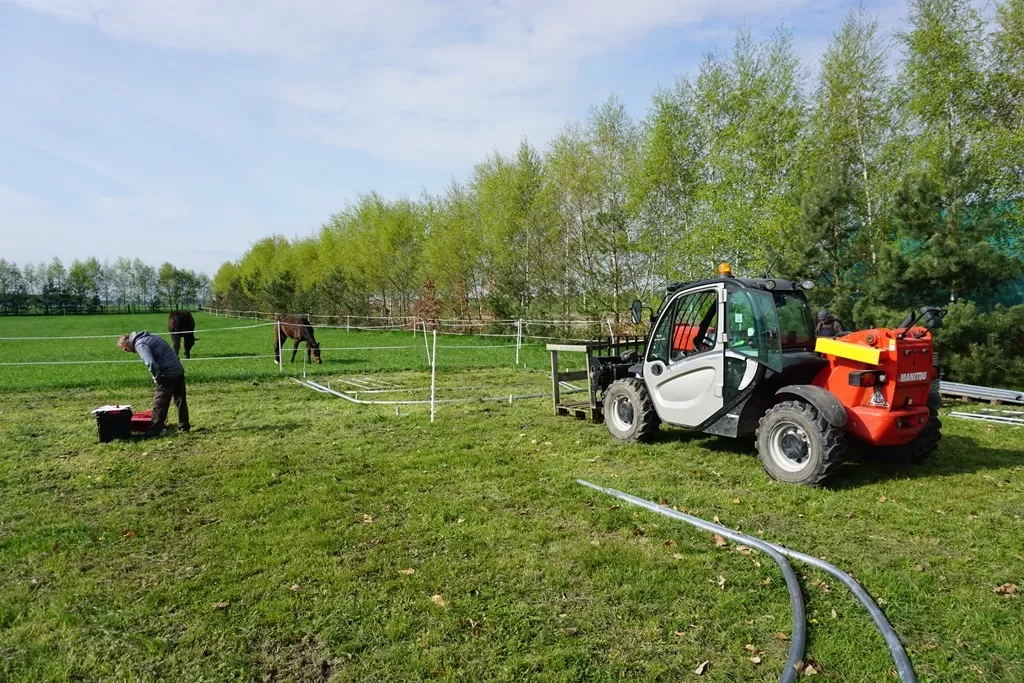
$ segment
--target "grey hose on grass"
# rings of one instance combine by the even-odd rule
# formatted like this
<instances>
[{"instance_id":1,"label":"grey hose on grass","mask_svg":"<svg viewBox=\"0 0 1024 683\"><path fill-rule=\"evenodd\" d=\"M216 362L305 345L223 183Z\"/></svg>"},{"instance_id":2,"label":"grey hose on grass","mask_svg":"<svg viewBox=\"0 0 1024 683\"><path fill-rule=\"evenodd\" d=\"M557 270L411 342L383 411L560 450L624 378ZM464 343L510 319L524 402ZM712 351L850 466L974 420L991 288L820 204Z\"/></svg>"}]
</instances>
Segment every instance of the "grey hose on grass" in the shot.
<instances>
[{"instance_id":1,"label":"grey hose on grass","mask_svg":"<svg viewBox=\"0 0 1024 683\"><path fill-rule=\"evenodd\" d=\"M795 573L790 563L780 551L767 542L747 536L713 523L704 520L613 489L602 487L578 478L578 483L666 516L684 521L699 528L717 533L738 543L750 546L768 555L778 564L785 578L790 597L792 614L793 630L787 661L779 683L791 683L796 681L799 673L797 664L803 657L806 644L806 614L801 589Z\"/></svg>"},{"instance_id":2,"label":"grey hose on grass","mask_svg":"<svg viewBox=\"0 0 1024 683\"><path fill-rule=\"evenodd\" d=\"M916 683L917 679L908 656L898 636L882 611L863 587L849 574L828 562L821 559L783 546L744 535L717 524L701 519L617 490L599 486L578 478L578 483L666 516L684 521L700 528L718 533L723 536L761 550L763 546L768 548L773 558L772 552L781 554L811 565L833 576L846 585L867 610L881 633L891 654L901 683ZM794 605L794 646L797 634L797 611ZM801 637L803 634L803 605L801 600L800 607ZM791 660L795 647L791 646L790 655ZM800 651L802 657L803 647L802 641ZM790 588L792 598L794 589Z\"/></svg>"}]
</instances>

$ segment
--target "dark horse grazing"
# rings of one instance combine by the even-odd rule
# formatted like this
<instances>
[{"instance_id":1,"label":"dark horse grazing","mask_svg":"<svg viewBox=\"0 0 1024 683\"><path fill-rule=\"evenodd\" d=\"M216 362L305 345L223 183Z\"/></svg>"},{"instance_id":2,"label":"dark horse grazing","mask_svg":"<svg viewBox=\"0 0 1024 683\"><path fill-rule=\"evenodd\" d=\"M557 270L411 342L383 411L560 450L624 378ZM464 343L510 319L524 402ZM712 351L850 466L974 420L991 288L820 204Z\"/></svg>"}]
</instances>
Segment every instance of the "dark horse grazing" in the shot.
<instances>
[{"instance_id":1,"label":"dark horse grazing","mask_svg":"<svg viewBox=\"0 0 1024 683\"><path fill-rule=\"evenodd\" d=\"M294 362L300 342L306 342L307 348L307 362L312 362L311 353L318 364L322 364L320 348L314 337L313 327L308 318L299 316L278 316L276 320L275 333L275 362L280 362L282 347L287 338L295 339L291 361Z\"/></svg>"},{"instance_id":2,"label":"dark horse grazing","mask_svg":"<svg viewBox=\"0 0 1024 683\"><path fill-rule=\"evenodd\" d=\"M186 359L190 358L190 352L197 340L194 335L195 325L194 319L190 312L183 310L177 310L170 313L168 320L168 329L171 334L174 350L176 354L180 355L179 348L181 341L184 340L184 347Z\"/></svg>"}]
</instances>

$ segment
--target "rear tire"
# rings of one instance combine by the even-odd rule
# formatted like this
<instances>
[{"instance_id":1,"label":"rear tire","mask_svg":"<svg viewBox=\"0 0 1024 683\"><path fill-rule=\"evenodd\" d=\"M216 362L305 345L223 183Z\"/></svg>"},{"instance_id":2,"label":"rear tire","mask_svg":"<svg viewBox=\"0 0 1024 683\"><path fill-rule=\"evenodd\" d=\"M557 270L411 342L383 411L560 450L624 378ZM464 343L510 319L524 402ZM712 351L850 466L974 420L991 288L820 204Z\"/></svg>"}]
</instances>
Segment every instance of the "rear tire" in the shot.
<instances>
[{"instance_id":1,"label":"rear tire","mask_svg":"<svg viewBox=\"0 0 1024 683\"><path fill-rule=\"evenodd\" d=\"M881 454L883 458L889 461L905 465L914 465L919 464L933 456L941 439L941 429L942 425L937 408L930 407L929 420L919 434L910 442L904 445L885 448Z\"/></svg>"},{"instance_id":2,"label":"rear tire","mask_svg":"<svg viewBox=\"0 0 1024 683\"><path fill-rule=\"evenodd\" d=\"M847 448L847 442L843 430L830 424L811 404L800 401L785 401L768 410L762 418L755 433L758 457L766 473L774 479L788 483L810 486L817 486L825 483L842 461Z\"/></svg>"},{"instance_id":3,"label":"rear tire","mask_svg":"<svg viewBox=\"0 0 1024 683\"><path fill-rule=\"evenodd\" d=\"M613 382L604 393L603 406L603 416L608 431L618 439L626 441L638 441L647 440L658 431L660 421L647 388L640 378L627 378Z\"/></svg>"}]
</instances>

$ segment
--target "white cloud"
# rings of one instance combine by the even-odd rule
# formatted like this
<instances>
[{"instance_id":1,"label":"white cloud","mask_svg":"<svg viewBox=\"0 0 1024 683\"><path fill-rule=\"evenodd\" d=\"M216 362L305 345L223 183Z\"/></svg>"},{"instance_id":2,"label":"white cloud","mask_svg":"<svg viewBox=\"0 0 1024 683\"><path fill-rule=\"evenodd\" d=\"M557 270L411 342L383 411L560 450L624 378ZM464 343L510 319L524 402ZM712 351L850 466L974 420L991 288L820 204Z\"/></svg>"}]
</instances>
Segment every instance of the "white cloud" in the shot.
<instances>
[{"instance_id":1,"label":"white cloud","mask_svg":"<svg viewBox=\"0 0 1024 683\"><path fill-rule=\"evenodd\" d=\"M280 124L284 132L336 147L359 150L389 161L422 162L461 167L478 160L494 148L509 150L525 135L540 145L580 110L579 73L588 60L625 47L658 29L678 29L680 42L712 20L732 24L762 17L776 24L781 13L798 6L822 7L811 0L781 0L768 6L759 0L651 0L624 5L620 0L539 0L426 2L310 0L263 0L253 3L230 0L179 0L168 4L133 0L45 1L21 0L31 8L129 40L188 50L270 57L264 93L281 108Z\"/></svg>"}]
</instances>

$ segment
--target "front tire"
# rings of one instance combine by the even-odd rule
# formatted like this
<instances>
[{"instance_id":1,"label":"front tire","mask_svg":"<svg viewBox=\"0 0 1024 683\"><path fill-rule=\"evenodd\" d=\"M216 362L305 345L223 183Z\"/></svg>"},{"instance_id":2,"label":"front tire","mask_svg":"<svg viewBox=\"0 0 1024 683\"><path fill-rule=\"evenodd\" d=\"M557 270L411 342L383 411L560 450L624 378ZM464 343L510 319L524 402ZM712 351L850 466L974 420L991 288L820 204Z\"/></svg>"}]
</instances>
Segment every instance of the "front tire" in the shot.
<instances>
[{"instance_id":1,"label":"front tire","mask_svg":"<svg viewBox=\"0 0 1024 683\"><path fill-rule=\"evenodd\" d=\"M608 431L618 439L626 441L640 441L649 439L658 430L660 423L649 392L643 381L638 378L628 378L614 381L604 393L603 408L603 416Z\"/></svg>"},{"instance_id":2,"label":"front tire","mask_svg":"<svg viewBox=\"0 0 1024 683\"><path fill-rule=\"evenodd\" d=\"M847 448L845 433L841 429L830 424L811 404L800 401L787 401L774 406L761 418L756 434L756 445L759 459L766 473L775 480L809 486L818 486L825 483L842 461Z\"/></svg>"}]
</instances>

